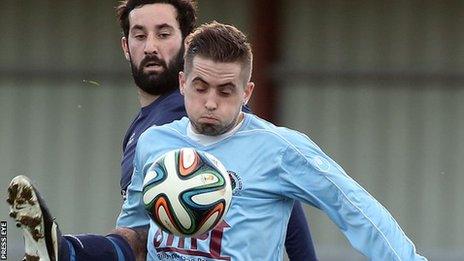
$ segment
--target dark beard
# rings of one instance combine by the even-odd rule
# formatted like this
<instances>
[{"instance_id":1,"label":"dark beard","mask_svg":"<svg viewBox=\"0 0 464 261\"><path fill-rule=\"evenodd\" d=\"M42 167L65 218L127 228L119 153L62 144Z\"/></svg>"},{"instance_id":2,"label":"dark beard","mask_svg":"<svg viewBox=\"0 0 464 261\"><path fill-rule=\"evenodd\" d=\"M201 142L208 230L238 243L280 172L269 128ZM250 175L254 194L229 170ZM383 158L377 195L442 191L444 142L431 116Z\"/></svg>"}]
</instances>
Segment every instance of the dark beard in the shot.
<instances>
[{"instance_id":1,"label":"dark beard","mask_svg":"<svg viewBox=\"0 0 464 261\"><path fill-rule=\"evenodd\" d=\"M179 52L168 66L164 60L161 60L154 55L150 56L146 56L141 62L138 68L131 60L131 64L132 74L136 85L145 92L152 95L162 95L170 92L174 90L179 88L178 76L180 71L183 70L183 50L180 50ZM143 72L144 65L149 62L155 62L161 65L165 69L160 73L151 73L147 74Z\"/></svg>"}]
</instances>

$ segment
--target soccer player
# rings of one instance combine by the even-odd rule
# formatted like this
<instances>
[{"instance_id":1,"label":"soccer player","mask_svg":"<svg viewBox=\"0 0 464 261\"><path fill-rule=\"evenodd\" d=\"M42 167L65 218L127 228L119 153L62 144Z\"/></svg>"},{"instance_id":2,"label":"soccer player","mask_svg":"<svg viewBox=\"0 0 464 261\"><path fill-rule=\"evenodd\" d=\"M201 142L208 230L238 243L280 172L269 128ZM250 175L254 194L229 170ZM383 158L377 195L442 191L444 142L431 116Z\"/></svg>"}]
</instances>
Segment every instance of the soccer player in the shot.
<instances>
[{"instance_id":1,"label":"soccer player","mask_svg":"<svg viewBox=\"0 0 464 261\"><path fill-rule=\"evenodd\" d=\"M196 13L195 2L187 0L125 0L117 8L118 17L124 34L121 42L125 57L130 63L133 77L137 87L141 109L127 131L123 143L122 173L120 182L122 195L126 199L126 190L131 181L135 148L140 134L149 127L162 125L181 118L186 115L183 99L178 90L178 75L183 67L183 40L195 27ZM120 225L107 236L92 235L60 236L60 232L45 204L26 177L17 177L11 182L8 202L13 205L11 214L24 229L26 259L40 258L54 260L93 260L117 260L122 257L128 260L145 260L147 228L137 223ZM286 246L290 260L317 260L306 220L301 206L298 202L293 209L287 234ZM144 210L140 213L135 214L144 215ZM37 204L28 204L30 201Z\"/></svg>"},{"instance_id":2,"label":"soccer player","mask_svg":"<svg viewBox=\"0 0 464 261\"><path fill-rule=\"evenodd\" d=\"M210 260L282 260L286 225L295 201L300 201L320 209L337 225L353 247L372 260L426 260L417 253L414 245L387 210L357 183L345 173L343 169L306 136L296 131L274 125L253 115L240 111L250 98L255 86L250 80L252 68L252 50L245 36L234 27L214 22L200 27L187 37L184 61L184 71L179 74L180 91L184 98L188 116L163 126L151 127L141 135L136 149L133 178L128 188L128 199L125 203L119 220L120 224L146 223L146 217L130 213L139 212L143 182L146 172L154 161L169 150L190 147L213 154L224 164L227 169L239 176L242 184L234 193L231 206L225 217L220 233L210 233L201 239L175 237L162 231L151 220L148 241L148 260L196 260L202 258Z\"/></svg>"}]
</instances>

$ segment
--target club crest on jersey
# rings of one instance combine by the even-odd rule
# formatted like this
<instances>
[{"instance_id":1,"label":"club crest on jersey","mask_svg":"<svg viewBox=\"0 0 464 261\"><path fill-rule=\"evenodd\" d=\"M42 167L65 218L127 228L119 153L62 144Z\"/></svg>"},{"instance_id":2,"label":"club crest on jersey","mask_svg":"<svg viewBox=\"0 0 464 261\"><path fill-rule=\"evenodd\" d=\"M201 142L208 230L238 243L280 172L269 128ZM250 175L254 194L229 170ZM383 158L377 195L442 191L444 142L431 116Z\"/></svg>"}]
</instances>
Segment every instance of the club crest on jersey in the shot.
<instances>
[{"instance_id":1,"label":"club crest on jersey","mask_svg":"<svg viewBox=\"0 0 464 261\"><path fill-rule=\"evenodd\" d=\"M317 169L322 172L328 172L330 168L330 164L327 159L324 158L320 156L316 156L310 160L313 166Z\"/></svg>"},{"instance_id":2,"label":"club crest on jersey","mask_svg":"<svg viewBox=\"0 0 464 261\"><path fill-rule=\"evenodd\" d=\"M237 196L235 195L240 195L240 193L243 188L243 184L240 176L235 173L235 172L227 170L228 173L231 181L232 189L232 195Z\"/></svg>"}]
</instances>

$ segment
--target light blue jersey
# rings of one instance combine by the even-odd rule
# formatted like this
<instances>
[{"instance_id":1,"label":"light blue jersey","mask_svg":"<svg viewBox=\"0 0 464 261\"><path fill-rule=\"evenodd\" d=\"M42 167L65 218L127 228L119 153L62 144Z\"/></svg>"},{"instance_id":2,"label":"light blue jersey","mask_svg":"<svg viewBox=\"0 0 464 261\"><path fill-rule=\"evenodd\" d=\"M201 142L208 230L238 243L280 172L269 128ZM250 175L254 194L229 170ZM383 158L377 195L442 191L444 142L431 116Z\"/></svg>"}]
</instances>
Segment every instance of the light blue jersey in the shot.
<instances>
[{"instance_id":1,"label":"light blue jersey","mask_svg":"<svg viewBox=\"0 0 464 261\"><path fill-rule=\"evenodd\" d=\"M414 245L407 237L387 210L350 177L312 141L301 133L285 128L275 126L251 114L245 114L244 121L236 133L218 142L204 146L192 140L187 134L189 123L187 117L163 126L150 128L141 136L136 149L134 176L128 189L128 196L118 220L118 226L127 227L150 226L148 240L148 260L282 260L287 223L295 200L317 207L326 213L348 239L354 248L374 260L426 260L416 253ZM198 238L183 238L173 236L161 231L150 219L145 211L141 200L142 184L146 169L160 156L168 151L184 147L192 147L198 150L207 152L216 156L233 175L235 186L230 208L222 223L206 235Z\"/></svg>"}]
</instances>

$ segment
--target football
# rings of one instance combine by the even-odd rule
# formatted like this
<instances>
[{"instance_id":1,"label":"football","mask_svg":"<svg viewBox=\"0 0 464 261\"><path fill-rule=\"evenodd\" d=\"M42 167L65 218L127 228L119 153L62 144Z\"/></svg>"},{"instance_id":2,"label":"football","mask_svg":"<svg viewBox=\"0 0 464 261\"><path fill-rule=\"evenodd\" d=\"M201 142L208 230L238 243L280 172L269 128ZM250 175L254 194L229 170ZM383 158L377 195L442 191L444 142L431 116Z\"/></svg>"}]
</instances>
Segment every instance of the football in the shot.
<instances>
[{"instance_id":1,"label":"football","mask_svg":"<svg viewBox=\"0 0 464 261\"><path fill-rule=\"evenodd\" d=\"M228 174L222 163L213 155L190 148L183 148L167 152L149 166L146 172L143 184L143 203L150 216L162 230L175 235L192 237L201 235L212 229L223 219L229 208L232 196L232 185Z\"/></svg>"}]
</instances>

